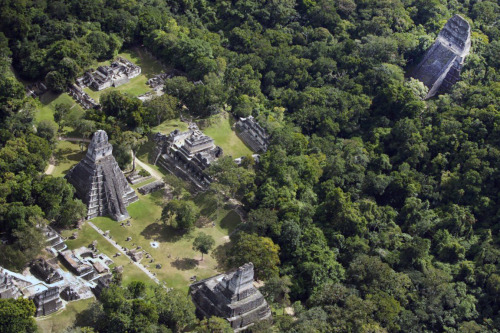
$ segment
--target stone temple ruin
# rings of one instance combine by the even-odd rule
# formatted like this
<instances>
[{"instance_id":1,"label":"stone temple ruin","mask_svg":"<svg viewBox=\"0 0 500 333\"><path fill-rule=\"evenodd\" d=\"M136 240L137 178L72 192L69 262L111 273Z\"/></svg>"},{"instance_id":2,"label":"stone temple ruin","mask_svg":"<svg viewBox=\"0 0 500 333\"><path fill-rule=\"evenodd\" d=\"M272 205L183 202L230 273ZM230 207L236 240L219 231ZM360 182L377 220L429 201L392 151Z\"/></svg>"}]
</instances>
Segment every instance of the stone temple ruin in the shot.
<instances>
[{"instance_id":1,"label":"stone temple ruin","mask_svg":"<svg viewBox=\"0 0 500 333\"><path fill-rule=\"evenodd\" d=\"M98 279L97 284L94 288L93 290L97 297L99 297L104 289L108 288L110 285L112 281L112 274L108 274L103 276L102 276Z\"/></svg>"},{"instance_id":2,"label":"stone temple ruin","mask_svg":"<svg viewBox=\"0 0 500 333\"><path fill-rule=\"evenodd\" d=\"M238 122L236 122L235 126L237 130L238 135L246 145L247 145L255 152L266 152L269 144L269 136L264 128L259 125L252 116L245 118L240 118Z\"/></svg>"},{"instance_id":3,"label":"stone temple ruin","mask_svg":"<svg viewBox=\"0 0 500 333\"><path fill-rule=\"evenodd\" d=\"M94 108L96 109L100 107L100 105L91 97L79 86L75 84L71 84L68 89L68 93L85 109L90 109Z\"/></svg>"},{"instance_id":4,"label":"stone temple ruin","mask_svg":"<svg viewBox=\"0 0 500 333\"><path fill-rule=\"evenodd\" d=\"M129 185L112 154L112 146L108 141L108 137L105 131L101 130L95 132L85 157L74 167L69 172L66 177L71 184L75 187L77 196L88 206L87 218L90 219L99 216L109 215L115 220L120 221L129 217L126 207L139 199L135 192Z\"/></svg>"},{"instance_id":5,"label":"stone temple ruin","mask_svg":"<svg viewBox=\"0 0 500 333\"><path fill-rule=\"evenodd\" d=\"M14 280L13 276L10 275L2 269L0 267L0 299L15 298L17 298L20 294Z\"/></svg>"},{"instance_id":6,"label":"stone temple ruin","mask_svg":"<svg viewBox=\"0 0 500 333\"><path fill-rule=\"evenodd\" d=\"M99 66L97 70L93 71L93 70L88 71L81 77L76 80L77 84L82 88L87 86L98 91L111 87L117 87L128 82L131 79L141 74L141 68L124 58L119 57L113 61L110 66Z\"/></svg>"},{"instance_id":7,"label":"stone temple ruin","mask_svg":"<svg viewBox=\"0 0 500 333\"><path fill-rule=\"evenodd\" d=\"M52 284L63 279L59 272L46 261L42 257L33 261L31 265L35 275L48 284Z\"/></svg>"},{"instance_id":8,"label":"stone temple ruin","mask_svg":"<svg viewBox=\"0 0 500 333\"><path fill-rule=\"evenodd\" d=\"M60 288L58 286L54 286L35 294L35 295L29 298L33 300L36 307L36 311L35 316L44 316L52 313L62 308L62 301L59 295Z\"/></svg>"},{"instance_id":9,"label":"stone temple ruin","mask_svg":"<svg viewBox=\"0 0 500 333\"><path fill-rule=\"evenodd\" d=\"M235 271L225 274L221 274L195 283L190 286L190 293L198 314L205 317L215 316L226 318L235 332L240 331L259 321L271 319L271 311L266 301L260 292L253 286L254 276L254 267L252 263L247 263L240 267Z\"/></svg>"},{"instance_id":10,"label":"stone temple ruin","mask_svg":"<svg viewBox=\"0 0 500 333\"><path fill-rule=\"evenodd\" d=\"M167 136L157 132L154 138L156 145L156 158L153 164L159 164L173 174L185 180L192 182L198 189L203 190L211 183L212 179L203 171L214 161L223 155L223 149L215 145L213 139L203 134L193 122L189 127L188 131L182 132L175 130Z\"/></svg>"},{"instance_id":11,"label":"stone temple ruin","mask_svg":"<svg viewBox=\"0 0 500 333\"><path fill-rule=\"evenodd\" d=\"M46 226L42 231L46 239L46 248L48 252L60 256L62 263L66 266L67 270L61 268L57 263L57 258L46 259L40 258L33 261L30 270L26 270L21 274L0 267L0 299L15 298L22 297L33 300L36 307L35 316L45 316L55 312L62 308L69 302L81 299L87 299L93 297L92 290L104 288L108 285L102 285L102 278L109 278L109 265L113 264L112 260L104 254L98 252L94 244L93 249L83 247L73 250L68 250L66 244L60 245L61 236L54 230Z\"/></svg>"},{"instance_id":12,"label":"stone temple ruin","mask_svg":"<svg viewBox=\"0 0 500 333\"><path fill-rule=\"evenodd\" d=\"M435 42L425 55L423 59L414 70L413 77L423 82L429 89L426 99L430 98L440 93L445 92L460 79L460 72L463 66L465 58L469 53L471 45L471 29L469 23L459 15L455 15L448 21L439 33Z\"/></svg>"}]
</instances>

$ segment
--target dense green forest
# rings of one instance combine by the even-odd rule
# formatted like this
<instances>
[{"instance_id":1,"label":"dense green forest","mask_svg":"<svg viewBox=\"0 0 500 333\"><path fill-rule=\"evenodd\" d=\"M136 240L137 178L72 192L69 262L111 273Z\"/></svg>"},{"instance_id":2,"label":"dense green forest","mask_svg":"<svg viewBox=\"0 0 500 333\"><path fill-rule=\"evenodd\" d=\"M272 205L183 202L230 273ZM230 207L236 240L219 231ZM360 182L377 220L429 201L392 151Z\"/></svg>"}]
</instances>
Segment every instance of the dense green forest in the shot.
<instances>
[{"instance_id":1,"label":"dense green forest","mask_svg":"<svg viewBox=\"0 0 500 333\"><path fill-rule=\"evenodd\" d=\"M50 156L57 130L46 122L34 127L34 113L40 105L26 96L23 86L12 74L11 68L22 80L45 80L50 90L61 91L96 60L110 59L122 48L141 45L179 74L166 82L163 99L144 104L123 93L106 94L100 110L87 111L74 125L83 134L102 127L118 142L131 130L145 136L160 121L173 118L182 104L197 118L229 110L235 117L253 115L272 133L272 145L256 165L235 166L223 159L212 171L220 181L216 186L228 189L244 202L249 212L248 222L231 239L237 249L230 259L232 266L254 259L257 277L268 282L267 299L278 305L294 304L297 321L285 315L274 317L275 328L284 332L496 332L500 330L500 79L500 7L496 1L418 0L78 0L60 1L1 0L0 13L0 230L10 241L0 248L2 264L20 268L42 248L35 227L41 223L72 224L85 214L81 201L72 199L74 190L64 180L40 175ZM449 93L424 101L427 88L407 75L434 41L445 22L455 14L461 14L472 26L472 47L459 81ZM130 332L157 332L158 312L142 316L139 324L125 318L136 310L124 310L112 318ZM155 297L132 300L133 291L124 291L110 307L125 303L145 313ZM100 332L110 332L105 319L93 327ZM174 330L179 329L165 318L164 324ZM252 331L267 331L259 326Z\"/></svg>"}]
</instances>

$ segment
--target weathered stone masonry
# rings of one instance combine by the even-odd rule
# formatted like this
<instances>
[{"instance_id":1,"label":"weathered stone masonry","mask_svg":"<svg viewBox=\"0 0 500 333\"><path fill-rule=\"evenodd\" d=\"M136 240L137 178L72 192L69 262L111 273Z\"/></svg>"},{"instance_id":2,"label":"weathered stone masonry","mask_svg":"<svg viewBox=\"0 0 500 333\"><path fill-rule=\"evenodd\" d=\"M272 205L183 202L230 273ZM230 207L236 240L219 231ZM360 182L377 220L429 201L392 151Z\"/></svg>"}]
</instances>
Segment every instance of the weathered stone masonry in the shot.
<instances>
[{"instance_id":1,"label":"weathered stone masonry","mask_svg":"<svg viewBox=\"0 0 500 333\"><path fill-rule=\"evenodd\" d=\"M469 23L459 15L456 15L448 21L440 32L435 42L432 46L426 53L423 59L414 70L413 77L423 82L429 89L426 99L448 90L460 79L460 72L463 66L465 58L469 53L471 44L471 31Z\"/></svg>"},{"instance_id":2,"label":"weathered stone masonry","mask_svg":"<svg viewBox=\"0 0 500 333\"><path fill-rule=\"evenodd\" d=\"M226 318L236 332L240 331L261 320L271 320L271 311L266 301L260 292L253 286L254 276L254 267L252 263L248 263L238 268L236 271L225 274L221 274L195 283L190 286L190 292L198 314L205 317L215 316Z\"/></svg>"},{"instance_id":3,"label":"weathered stone masonry","mask_svg":"<svg viewBox=\"0 0 500 333\"><path fill-rule=\"evenodd\" d=\"M90 144L86 155L83 160L70 170L66 177L71 184L75 187L77 196L88 206L87 218L90 219L99 216L109 215L114 219L120 221L130 217L126 208L129 204L139 200L134 190L130 187L112 154L112 145L109 144L107 135L105 131L99 129L94 135Z\"/></svg>"}]
</instances>

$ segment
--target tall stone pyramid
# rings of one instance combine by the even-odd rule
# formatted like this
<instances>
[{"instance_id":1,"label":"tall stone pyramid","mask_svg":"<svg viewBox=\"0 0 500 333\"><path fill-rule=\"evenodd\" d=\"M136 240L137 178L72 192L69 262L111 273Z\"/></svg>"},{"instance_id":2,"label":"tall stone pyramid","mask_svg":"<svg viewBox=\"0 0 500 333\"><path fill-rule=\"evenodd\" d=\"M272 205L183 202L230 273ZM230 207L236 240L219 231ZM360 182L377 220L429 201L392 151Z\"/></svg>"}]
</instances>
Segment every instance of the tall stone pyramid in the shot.
<instances>
[{"instance_id":1,"label":"tall stone pyramid","mask_svg":"<svg viewBox=\"0 0 500 333\"><path fill-rule=\"evenodd\" d=\"M426 99L434 96L437 94L448 91L460 78L460 73L466 57L469 53L471 45L471 29L469 23L458 14L449 19L443 28L439 33L435 42L432 46L426 53L424 57L414 70L413 77L424 83L429 89Z\"/></svg>"},{"instance_id":2,"label":"tall stone pyramid","mask_svg":"<svg viewBox=\"0 0 500 333\"><path fill-rule=\"evenodd\" d=\"M86 155L77 165L70 170L66 177L71 184L75 187L77 196L88 206L87 220L98 216L110 215L115 220L120 221L130 217L126 208L129 204L138 200L137 195L127 182L115 159L112 154L112 146L108 141L108 137L105 131L99 130L94 134Z\"/></svg>"},{"instance_id":3,"label":"tall stone pyramid","mask_svg":"<svg viewBox=\"0 0 500 333\"><path fill-rule=\"evenodd\" d=\"M263 296L253 285L254 279L254 267L251 262L245 264L232 272L215 276L195 283L190 286L191 297L199 315L206 317L216 316L224 318L229 321L232 328L237 332L241 331L261 320L271 320L271 311L266 301Z\"/></svg>"}]
</instances>

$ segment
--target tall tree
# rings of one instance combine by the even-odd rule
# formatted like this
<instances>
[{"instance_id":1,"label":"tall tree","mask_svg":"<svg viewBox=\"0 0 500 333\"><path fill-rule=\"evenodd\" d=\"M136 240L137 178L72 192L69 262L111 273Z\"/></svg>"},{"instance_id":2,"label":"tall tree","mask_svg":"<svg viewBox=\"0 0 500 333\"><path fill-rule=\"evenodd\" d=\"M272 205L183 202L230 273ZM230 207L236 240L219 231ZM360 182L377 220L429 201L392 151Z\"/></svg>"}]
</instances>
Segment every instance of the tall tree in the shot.
<instances>
[{"instance_id":1,"label":"tall tree","mask_svg":"<svg viewBox=\"0 0 500 333\"><path fill-rule=\"evenodd\" d=\"M125 146L129 147L132 153L132 163L133 165L132 172L134 172L136 167L135 163L136 155L137 150L145 143L146 143L148 139L140 134L139 133L130 131L126 131L121 134L121 138L120 143Z\"/></svg>"},{"instance_id":2,"label":"tall tree","mask_svg":"<svg viewBox=\"0 0 500 333\"><path fill-rule=\"evenodd\" d=\"M213 247L215 245L215 241L213 237L210 235L203 233L199 233L197 237L194 239L193 244L193 250L195 250L201 252L202 256L202 262L203 260L203 254L207 254Z\"/></svg>"}]
</instances>

